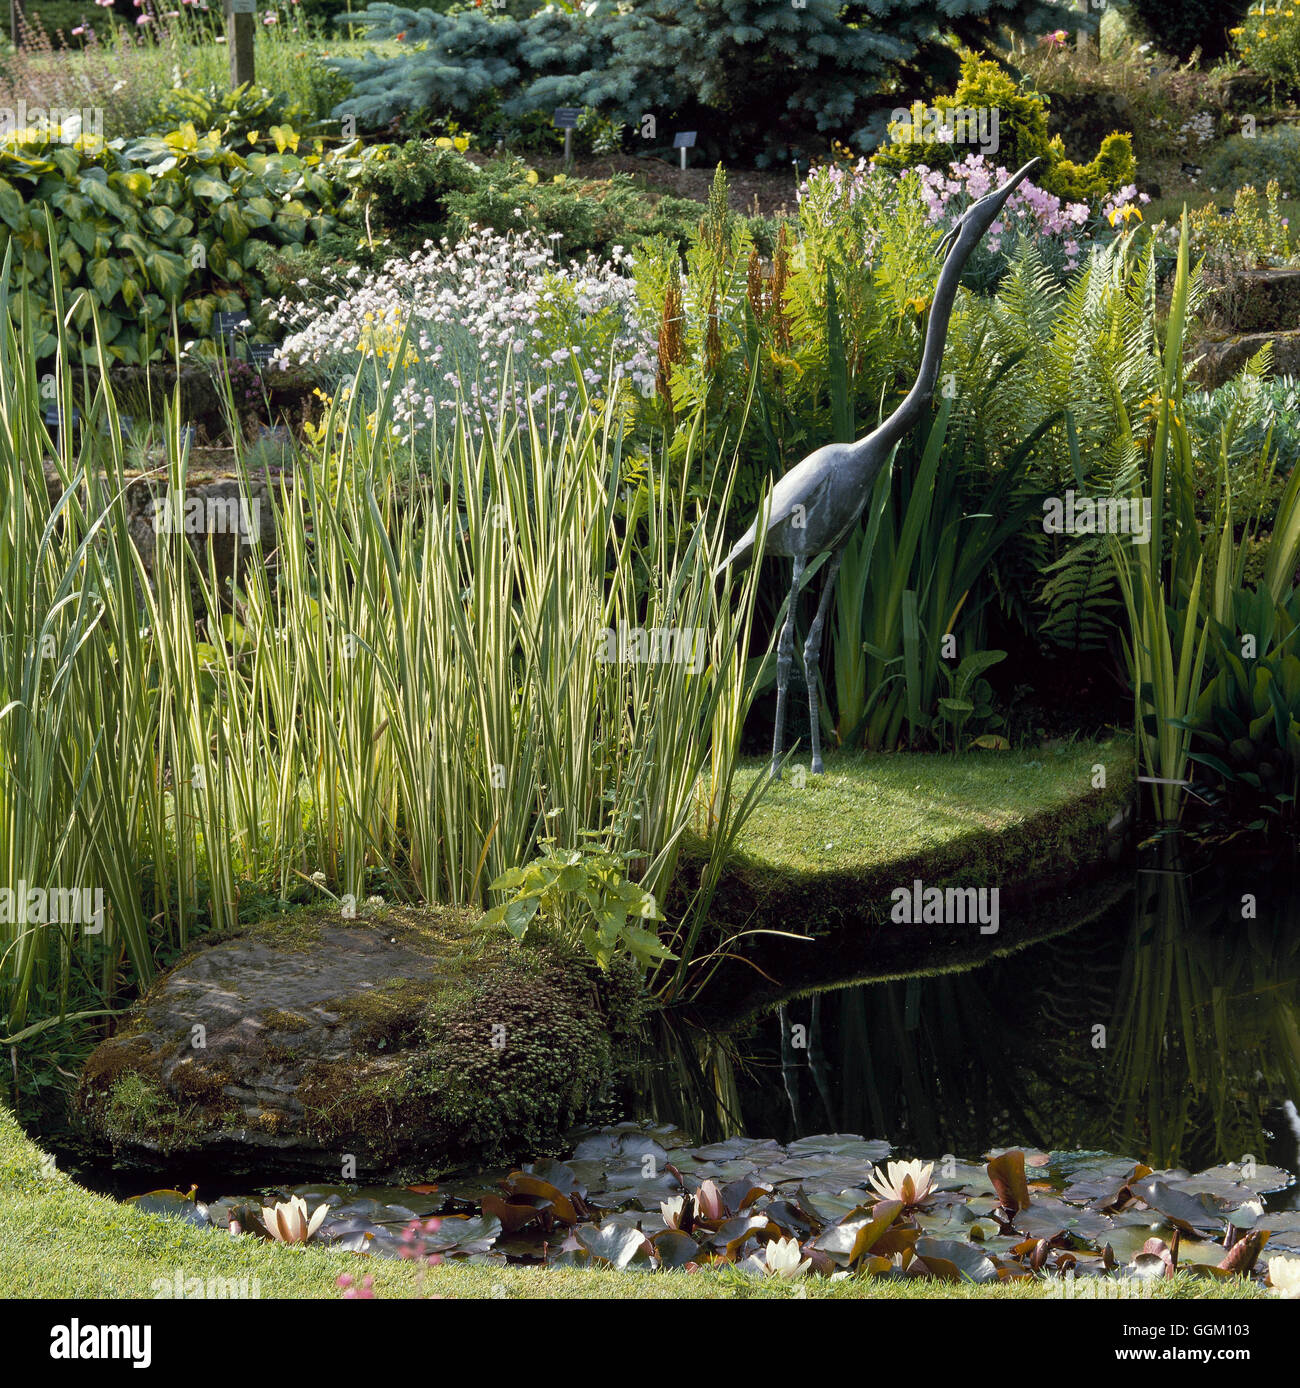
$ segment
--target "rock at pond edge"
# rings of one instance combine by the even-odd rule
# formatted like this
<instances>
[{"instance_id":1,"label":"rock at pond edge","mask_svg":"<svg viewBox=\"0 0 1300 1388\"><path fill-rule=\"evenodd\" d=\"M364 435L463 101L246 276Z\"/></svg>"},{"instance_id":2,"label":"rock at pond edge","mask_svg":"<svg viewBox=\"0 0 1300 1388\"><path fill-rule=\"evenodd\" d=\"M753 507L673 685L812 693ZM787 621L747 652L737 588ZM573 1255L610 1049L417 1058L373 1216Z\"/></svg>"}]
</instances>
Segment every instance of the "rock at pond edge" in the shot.
<instances>
[{"instance_id":1,"label":"rock at pond edge","mask_svg":"<svg viewBox=\"0 0 1300 1388\"><path fill-rule=\"evenodd\" d=\"M588 1120L629 1057L645 1003L639 977L625 964L601 975L589 961L555 942L533 948L469 933L473 912L395 909L348 922L334 914L303 909L198 949L156 979L113 1037L101 1043L85 1062L74 1101L76 1118L94 1140L109 1144L120 1161L151 1166L190 1161L222 1166L228 1173L267 1170L338 1177L345 1155L368 1177L397 1170L431 1174L462 1164L527 1158L561 1149L563 1132Z\"/></svg>"}]
</instances>

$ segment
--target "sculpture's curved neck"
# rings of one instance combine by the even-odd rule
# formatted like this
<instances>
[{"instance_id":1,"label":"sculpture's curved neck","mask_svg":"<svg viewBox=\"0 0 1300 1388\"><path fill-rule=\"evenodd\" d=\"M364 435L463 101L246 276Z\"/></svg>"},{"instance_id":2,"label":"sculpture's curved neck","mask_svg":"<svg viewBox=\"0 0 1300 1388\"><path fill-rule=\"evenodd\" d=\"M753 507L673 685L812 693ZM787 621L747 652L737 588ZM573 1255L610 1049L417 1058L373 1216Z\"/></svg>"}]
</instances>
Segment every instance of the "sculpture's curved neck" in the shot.
<instances>
[{"instance_id":1,"label":"sculpture's curved neck","mask_svg":"<svg viewBox=\"0 0 1300 1388\"><path fill-rule=\"evenodd\" d=\"M864 464L876 464L870 469L873 473L881 466L891 450L919 421L931 401L939 376L949 324L961 278L972 247L963 247L958 241L950 250L941 269L930 308L919 373L913 386L896 410L873 432L853 446L852 457Z\"/></svg>"}]
</instances>

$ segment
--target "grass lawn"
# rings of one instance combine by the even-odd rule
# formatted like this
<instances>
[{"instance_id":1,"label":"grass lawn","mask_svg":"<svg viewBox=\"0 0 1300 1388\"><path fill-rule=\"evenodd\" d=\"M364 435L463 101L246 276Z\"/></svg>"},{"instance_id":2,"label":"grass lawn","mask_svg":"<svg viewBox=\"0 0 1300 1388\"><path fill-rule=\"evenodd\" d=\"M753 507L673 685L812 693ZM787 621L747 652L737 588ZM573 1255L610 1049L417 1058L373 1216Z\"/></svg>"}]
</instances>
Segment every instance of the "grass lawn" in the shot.
<instances>
[{"instance_id":1,"label":"grass lawn","mask_svg":"<svg viewBox=\"0 0 1300 1388\"><path fill-rule=\"evenodd\" d=\"M971 835L1005 832L1092 793L1095 764L1106 766L1107 788L1128 793L1134 780L1132 742L1116 739L1108 742L1078 741L1050 748L999 752L977 751L961 755L827 753L825 774L796 785L791 771L801 765L798 752L788 765L782 782L769 788L740 835L739 850L755 862L794 873L858 871L932 852ZM737 778L741 795L767 770L768 760L750 762Z\"/></svg>"},{"instance_id":2,"label":"grass lawn","mask_svg":"<svg viewBox=\"0 0 1300 1388\"><path fill-rule=\"evenodd\" d=\"M916 1279L906 1282L855 1277L836 1282L808 1277L793 1283L747 1277L730 1269L706 1270L696 1274L620 1272L565 1268L536 1269L456 1262L422 1272L411 1264L312 1247L286 1248L141 1212L82 1189L50 1165L6 1109L0 1112L0 1297L154 1298L156 1279L167 1279L256 1279L262 1297L339 1297L338 1274L373 1275L376 1297L502 1297L654 1299L805 1296L811 1298L1037 1299L1048 1294L1046 1283L1023 1283L981 1288ZM1262 1294L1247 1284L1210 1284L1181 1274L1154 1294L1162 1299L1222 1296L1253 1298Z\"/></svg>"}]
</instances>

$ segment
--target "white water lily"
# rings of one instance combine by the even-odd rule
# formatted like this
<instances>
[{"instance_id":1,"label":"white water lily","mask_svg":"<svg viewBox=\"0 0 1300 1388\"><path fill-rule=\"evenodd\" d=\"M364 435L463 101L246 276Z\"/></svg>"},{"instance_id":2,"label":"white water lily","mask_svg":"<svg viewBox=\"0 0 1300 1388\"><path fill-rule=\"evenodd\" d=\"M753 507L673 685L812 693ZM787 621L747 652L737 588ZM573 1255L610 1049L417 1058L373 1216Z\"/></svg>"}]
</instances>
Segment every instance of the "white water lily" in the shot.
<instances>
[{"instance_id":1,"label":"white water lily","mask_svg":"<svg viewBox=\"0 0 1300 1388\"><path fill-rule=\"evenodd\" d=\"M874 1167L870 1183L874 1190L884 1199L901 1201L908 1208L919 1206L932 1194L934 1163L923 1164L920 1160L887 1163L887 1175L878 1167Z\"/></svg>"},{"instance_id":2,"label":"white water lily","mask_svg":"<svg viewBox=\"0 0 1300 1388\"><path fill-rule=\"evenodd\" d=\"M661 1214L667 1229L674 1230L679 1229L684 1203L684 1196L675 1196L661 1202L660 1207Z\"/></svg>"},{"instance_id":3,"label":"white water lily","mask_svg":"<svg viewBox=\"0 0 1300 1388\"><path fill-rule=\"evenodd\" d=\"M801 1259L801 1249L797 1239L790 1237L768 1242L764 1261L769 1275L778 1276L785 1280L791 1280L804 1274L811 1265L811 1259Z\"/></svg>"},{"instance_id":4,"label":"white water lily","mask_svg":"<svg viewBox=\"0 0 1300 1388\"><path fill-rule=\"evenodd\" d=\"M1300 1257L1287 1257L1279 1256L1271 1259L1268 1264L1270 1280L1275 1291L1284 1299L1300 1299Z\"/></svg>"},{"instance_id":5,"label":"white water lily","mask_svg":"<svg viewBox=\"0 0 1300 1388\"><path fill-rule=\"evenodd\" d=\"M262 1220L268 1234L276 1241L287 1244L307 1243L320 1227L329 1208L328 1204L321 1204L309 1218L306 1202L299 1196L294 1196L287 1202L276 1202L274 1206L262 1207Z\"/></svg>"}]
</instances>

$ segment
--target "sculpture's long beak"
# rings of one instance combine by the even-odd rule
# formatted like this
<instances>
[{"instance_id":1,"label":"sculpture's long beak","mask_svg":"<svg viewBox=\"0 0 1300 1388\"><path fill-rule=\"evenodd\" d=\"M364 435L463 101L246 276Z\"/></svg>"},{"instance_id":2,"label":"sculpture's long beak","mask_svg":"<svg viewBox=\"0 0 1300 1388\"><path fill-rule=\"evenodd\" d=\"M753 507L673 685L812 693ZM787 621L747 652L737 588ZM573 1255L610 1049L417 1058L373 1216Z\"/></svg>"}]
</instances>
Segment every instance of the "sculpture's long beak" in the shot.
<instances>
[{"instance_id":1,"label":"sculpture's long beak","mask_svg":"<svg viewBox=\"0 0 1300 1388\"><path fill-rule=\"evenodd\" d=\"M933 254L936 259L944 259L955 241L961 226L960 219L941 237L934 250Z\"/></svg>"},{"instance_id":2,"label":"sculpture's long beak","mask_svg":"<svg viewBox=\"0 0 1300 1388\"><path fill-rule=\"evenodd\" d=\"M996 194L999 209L1006 200L1021 182L1043 162L1042 157L1038 156L1032 159L1020 168Z\"/></svg>"}]
</instances>

